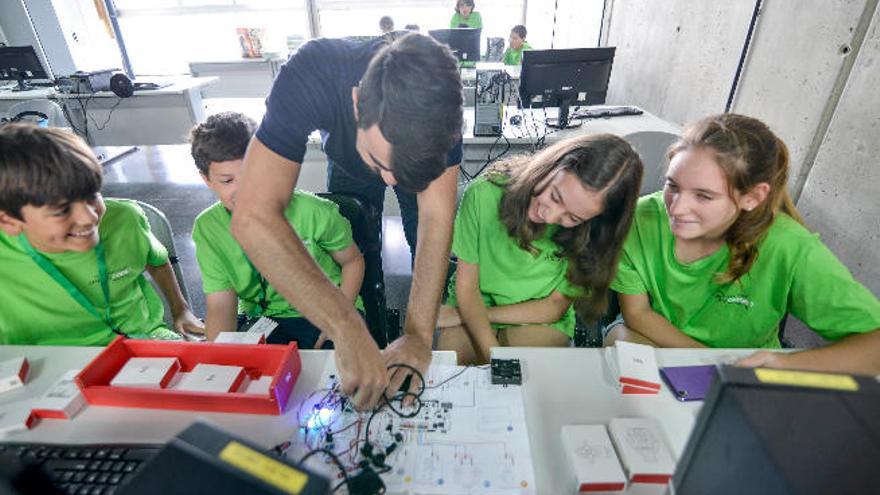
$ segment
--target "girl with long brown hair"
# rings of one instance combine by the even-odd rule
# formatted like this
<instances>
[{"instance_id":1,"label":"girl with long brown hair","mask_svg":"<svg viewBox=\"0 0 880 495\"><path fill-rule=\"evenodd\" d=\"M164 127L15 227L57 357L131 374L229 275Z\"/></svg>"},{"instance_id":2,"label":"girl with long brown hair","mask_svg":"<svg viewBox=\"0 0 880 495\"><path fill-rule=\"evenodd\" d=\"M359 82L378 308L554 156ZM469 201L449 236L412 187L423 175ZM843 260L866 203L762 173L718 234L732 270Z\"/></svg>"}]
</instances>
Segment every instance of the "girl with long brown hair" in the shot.
<instances>
[{"instance_id":1,"label":"girl with long brown hair","mask_svg":"<svg viewBox=\"0 0 880 495\"><path fill-rule=\"evenodd\" d=\"M457 350L460 364L488 362L489 348L497 345L562 346L573 336L575 319L573 303L577 302L588 318L603 313L620 249L628 231L638 195L643 169L639 156L625 140L605 133L562 141L531 157L521 157L498 165L470 185L464 196L456 218L452 250L458 258L457 270L449 285L450 295L440 312L438 349Z\"/></svg>"},{"instance_id":2,"label":"girl with long brown hair","mask_svg":"<svg viewBox=\"0 0 880 495\"><path fill-rule=\"evenodd\" d=\"M789 156L786 146L766 125L754 118L733 114L713 115L690 126L668 153L669 165L663 191L640 199L612 288L619 293L624 324L611 326L605 344L621 339L668 347L780 348L778 328L786 313L791 313L834 344L820 349L788 354L761 352L739 362L745 365L880 373L880 301L854 279L846 268L815 235L807 230L787 191Z\"/></svg>"}]
</instances>

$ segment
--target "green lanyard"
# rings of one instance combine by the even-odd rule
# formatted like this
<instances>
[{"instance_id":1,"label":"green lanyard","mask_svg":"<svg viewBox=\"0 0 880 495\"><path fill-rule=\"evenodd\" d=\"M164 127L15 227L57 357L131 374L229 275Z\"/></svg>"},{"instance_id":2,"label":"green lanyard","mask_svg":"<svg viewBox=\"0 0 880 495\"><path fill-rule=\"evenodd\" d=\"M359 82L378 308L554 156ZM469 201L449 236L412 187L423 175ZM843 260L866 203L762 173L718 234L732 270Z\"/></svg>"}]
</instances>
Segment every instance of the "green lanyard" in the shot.
<instances>
[{"instance_id":1,"label":"green lanyard","mask_svg":"<svg viewBox=\"0 0 880 495\"><path fill-rule=\"evenodd\" d=\"M99 280L105 301L105 310L103 316L91 301L85 296L81 290L77 287L48 260L31 245L23 233L18 236L19 243L37 265L71 295L71 297L87 311L101 320L115 333L127 337L129 336L123 332L111 320L109 289L106 259L103 243L99 240L95 249Z\"/></svg>"}]
</instances>

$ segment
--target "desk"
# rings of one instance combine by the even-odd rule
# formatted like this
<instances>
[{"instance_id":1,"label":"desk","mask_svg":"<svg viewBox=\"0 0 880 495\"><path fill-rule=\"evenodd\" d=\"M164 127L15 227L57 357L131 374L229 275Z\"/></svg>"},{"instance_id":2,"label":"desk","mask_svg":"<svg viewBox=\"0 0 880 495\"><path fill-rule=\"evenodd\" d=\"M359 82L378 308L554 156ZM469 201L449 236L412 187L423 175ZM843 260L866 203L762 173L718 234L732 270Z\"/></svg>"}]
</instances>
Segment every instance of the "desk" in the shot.
<instances>
[{"instance_id":1,"label":"desk","mask_svg":"<svg viewBox=\"0 0 880 495\"><path fill-rule=\"evenodd\" d=\"M217 76L220 81L202 93L205 98L226 97L256 97L265 98L269 93L276 76L287 59L282 57L246 59L215 61L201 61L189 63L190 71L193 77Z\"/></svg>"},{"instance_id":2,"label":"desk","mask_svg":"<svg viewBox=\"0 0 880 495\"><path fill-rule=\"evenodd\" d=\"M568 424L605 424L613 417L630 416L652 417L660 421L676 458L680 457L701 403L679 403L664 386L659 395L652 397L622 397L606 367L602 349L494 348L491 355L497 358L519 358L523 366L523 389L525 410L534 465L537 494L565 494L563 484L568 478L568 469L560 441L561 426ZM296 407L310 391L325 385L317 382L328 367L334 366L332 351L301 351L302 371L285 414L280 416L135 409L94 406L88 407L71 421L43 420L33 430L10 437L10 441L25 441L71 443L106 442L164 442L186 427L197 417L204 417L261 445L269 447L291 437L296 428ZM0 350L0 360L26 354L32 365L27 387L0 395L0 405L40 395L66 370L81 367L99 352L100 348L3 346ZM657 349L659 366L732 362L753 352L749 350L711 350ZM434 363L453 364L453 354L449 352L434 352Z\"/></svg>"},{"instance_id":3,"label":"desk","mask_svg":"<svg viewBox=\"0 0 880 495\"><path fill-rule=\"evenodd\" d=\"M0 93L0 114L5 114L11 106L19 102L36 99L49 99L64 107L74 129L83 130L86 119L81 107L86 106L88 118L88 133L91 146L100 146L168 144L185 143L190 128L205 119L204 108L200 91L204 87L217 81L216 77L202 78L176 78L169 86L156 90L138 91L130 98L120 99L111 92L100 92L93 95L67 94L59 93L53 88L39 88L31 91L17 92L5 91Z\"/></svg>"}]
</instances>

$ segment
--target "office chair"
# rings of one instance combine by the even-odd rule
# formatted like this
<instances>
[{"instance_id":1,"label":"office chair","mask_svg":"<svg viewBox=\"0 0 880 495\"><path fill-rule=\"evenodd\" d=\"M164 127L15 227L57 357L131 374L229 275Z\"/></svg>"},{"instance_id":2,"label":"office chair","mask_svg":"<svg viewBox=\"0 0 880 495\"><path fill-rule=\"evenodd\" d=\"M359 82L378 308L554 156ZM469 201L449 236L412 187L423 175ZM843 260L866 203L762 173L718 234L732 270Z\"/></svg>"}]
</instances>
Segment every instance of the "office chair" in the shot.
<instances>
[{"instance_id":1,"label":"office chair","mask_svg":"<svg viewBox=\"0 0 880 495\"><path fill-rule=\"evenodd\" d=\"M185 301L189 302L189 295L177 255L173 239L173 232L171 228L170 223L164 213L155 207L147 203L135 199L135 202L144 212L148 220L152 232L167 250L171 265ZM166 307L166 319L170 318L170 312ZM173 321L169 323L173 325Z\"/></svg>"},{"instance_id":2,"label":"office chair","mask_svg":"<svg viewBox=\"0 0 880 495\"><path fill-rule=\"evenodd\" d=\"M49 127L71 127L67 118L66 118L62 109L56 102L45 99L34 99L16 103L9 108L4 119L5 122L34 122L38 123L45 119L46 123L45 125Z\"/></svg>"},{"instance_id":3,"label":"office chair","mask_svg":"<svg viewBox=\"0 0 880 495\"><path fill-rule=\"evenodd\" d=\"M382 264L382 236L381 229L370 228L378 223L381 227L381 221L376 219L377 213L354 196L335 193L317 193L318 196L332 201L338 205L340 213L351 223L353 239L362 252L365 262L365 271L360 293L364 305L366 322L371 334L379 347L383 348L399 335L399 324L393 325L395 311L389 311L386 306L383 265Z\"/></svg>"},{"instance_id":4,"label":"office chair","mask_svg":"<svg viewBox=\"0 0 880 495\"><path fill-rule=\"evenodd\" d=\"M608 290L608 305L604 314L596 322L585 322L576 311L576 319L575 332L573 340L574 347L587 347L594 348L603 347L603 328L614 321L620 312L619 302L617 293L612 290Z\"/></svg>"}]
</instances>

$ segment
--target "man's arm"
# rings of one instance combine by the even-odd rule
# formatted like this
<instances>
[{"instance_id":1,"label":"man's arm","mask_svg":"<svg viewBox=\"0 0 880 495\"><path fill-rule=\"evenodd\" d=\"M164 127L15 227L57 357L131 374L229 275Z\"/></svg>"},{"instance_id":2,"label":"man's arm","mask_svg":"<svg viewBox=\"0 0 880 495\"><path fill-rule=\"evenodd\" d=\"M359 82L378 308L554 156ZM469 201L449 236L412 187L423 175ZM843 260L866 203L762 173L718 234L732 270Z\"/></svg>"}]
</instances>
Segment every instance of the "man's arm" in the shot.
<instances>
[{"instance_id":1,"label":"man's arm","mask_svg":"<svg viewBox=\"0 0 880 495\"><path fill-rule=\"evenodd\" d=\"M490 356L490 348L499 345L495 334L489 322L487 309L483 301L479 288L479 266L459 260L456 272L456 291L458 306L463 325L470 338L476 354L483 362L488 363Z\"/></svg>"},{"instance_id":2,"label":"man's arm","mask_svg":"<svg viewBox=\"0 0 880 495\"><path fill-rule=\"evenodd\" d=\"M791 353L782 353L767 351L760 351L737 362L739 366L781 368L876 375L880 375L880 329L876 329L871 332L851 335L846 337L835 343L815 349Z\"/></svg>"},{"instance_id":3,"label":"man's arm","mask_svg":"<svg viewBox=\"0 0 880 495\"><path fill-rule=\"evenodd\" d=\"M237 328L237 312L238 296L234 290L230 289L206 294L206 305L205 330L207 340L214 341L220 332L234 332Z\"/></svg>"},{"instance_id":4,"label":"man's arm","mask_svg":"<svg viewBox=\"0 0 880 495\"><path fill-rule=\"evenodd\" d=\"M186 336L187 333L199 335L204 334L205 329L202 323L194 316L185 300L175 275L172 269L170 262L167 262L159 266L146 265L146 269L157 285L168 304L172 314L174 325L174 330Z\"/></svg>"},{"instance_id":5,"label":"man's arm","mask_svg":"<svg viewBox=\"0 0 880 495\"><path fill-rule=\"evenodd\" d=\"M438 310L447 271L456 201L458 165L449 168L423 191L417 195L419 217L415 264L403 335L388 346L385 351L385 361L389 364L400 363L414 367L424 375L429 367L431 359L431 348ZM396 391L408 373L396 373L389 387L390 390ZM411 391L416 389L419 385L417 380L411 380Z\"/></svg>"},{"instance_id":6,"label":"man's arm","mask_svg":"<svg viewBox=\"0 0 880 495\"><path fill-rule=\"evenodd\" d=\"M243 173L232 218L231 231L257 269L282 296L311 322L334 341L336 348L336 364L341 378L342 392L350 397L359 409L372 408L379 400L387 384L387 373L376 344L369 333L366 326L346 296L333 285L311 257L285 217L284 213L294 189L301 165L275 153L254 137L244 158Z\"/></svg>"},{"instance_id":7,"label":"man's arm","mask_svg":"<svg viewBox=\"0 0 880 495\"><path fill-rule=\"evenodd\" d=\"M573 301L559 292L555 291L550 295L541 299L532 300L514 304L494 306L487 308L488 319L491 323L512 324L546 324L558 321L565 313ZM449 306L442 306L440 310L440 317L437 325L445 328L462 325L461 318L457 309Z\"/></svg>"},{"instance_id":8,"label":"man's arm","mask_svg":"<svg viewBox=\"0 0 880 495\"><path fill-rule=\"evenodd\" d=\"M341 271L341 275L340 288L352 304L356 301L363 281L365 269L365 261L357 245L353 242L349 247L340 251L336 251L330 252L331 257L340 265Z\"/></svg>"},{"instance_id":9,"label":"man's arm","mask_svg":"<svg viewBox=\"0 0 880 495\"><path fill-rule=\"evenodd\" d=\"M624 294L620 293L619 298L621 310L626 326L630 329L640 334L661 347L690 348L703 348L707 346L688 336L675 327L665 318L651 308L647 294Z\"/></svg>"}]
</instances>

